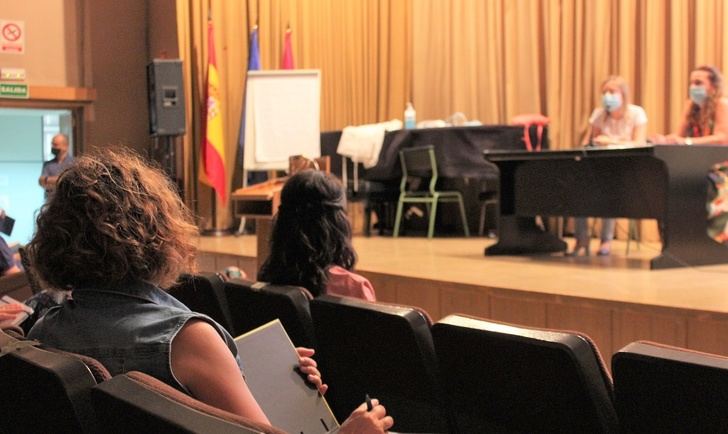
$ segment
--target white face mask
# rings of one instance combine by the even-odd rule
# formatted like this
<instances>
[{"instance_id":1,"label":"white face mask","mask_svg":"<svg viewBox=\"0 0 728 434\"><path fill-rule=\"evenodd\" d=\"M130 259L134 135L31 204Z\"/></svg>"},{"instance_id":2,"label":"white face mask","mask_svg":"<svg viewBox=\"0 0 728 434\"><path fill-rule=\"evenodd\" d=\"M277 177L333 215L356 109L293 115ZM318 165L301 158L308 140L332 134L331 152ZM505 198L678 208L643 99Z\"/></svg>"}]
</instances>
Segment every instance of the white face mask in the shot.
<instances>
[{"instance_id":1,"label":"white face mask","mask_svg":"<svg viewBox=\"0 0 728 434\"><path fill-rule=\"evenodd\" d=\"M604 107L607 112L613 112L621 107L623 103L621 94L617 93L605 92L602 97L602 102Z\"/></svg>"}]
</instances>

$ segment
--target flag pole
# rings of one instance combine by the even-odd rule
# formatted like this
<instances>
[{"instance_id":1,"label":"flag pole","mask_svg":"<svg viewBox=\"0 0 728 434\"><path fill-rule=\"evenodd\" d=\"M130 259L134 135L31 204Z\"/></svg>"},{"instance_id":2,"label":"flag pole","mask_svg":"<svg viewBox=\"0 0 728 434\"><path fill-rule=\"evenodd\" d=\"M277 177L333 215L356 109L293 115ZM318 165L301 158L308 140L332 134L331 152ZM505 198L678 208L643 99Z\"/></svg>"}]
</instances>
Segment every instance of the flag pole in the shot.
<instances>
[{"instance_id":1,"label":"flag pole","mask_svg":"<svg viewBox=\"0 0 728 434\"><path fill-rule=\"evenodd\" d=\"M216 190L219 186L211 187L211 212L212 228L201 230L200 233L205 236L223 236L231 233L230 229L222 229L218 228L217 215L217 207ZM202 146L207 147L207 137L209 125L208 126L208 103L210 84L210 54L209 50L214 50L214 46L211 45L209 39L208 40L208 55L205 99L204 103L205 111L205 136L204 138L205 144ZM212 14L212 9L211 0L208 0L208 37L211 38Z\"/></svg>"}]
</instances>

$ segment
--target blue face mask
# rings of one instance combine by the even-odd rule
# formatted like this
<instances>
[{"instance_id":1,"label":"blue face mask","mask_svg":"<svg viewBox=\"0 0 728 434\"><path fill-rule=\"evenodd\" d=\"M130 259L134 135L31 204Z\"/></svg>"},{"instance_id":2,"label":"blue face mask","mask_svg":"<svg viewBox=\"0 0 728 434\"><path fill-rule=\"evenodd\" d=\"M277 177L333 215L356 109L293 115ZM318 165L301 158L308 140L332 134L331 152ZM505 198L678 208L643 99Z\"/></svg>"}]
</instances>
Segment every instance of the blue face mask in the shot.
<instances>
[{"instance_id":1,"label":"blue face mask","mask_svg":"<svg viewBox=\"0 0 728 434\"><path fill-rule=\"evenodd\" d=\"M689 96L692 102L698 105L702 105L708 97L707 89L703 86L695 85L691 85L689 88Z\"/></svg>"},{"instance_id":2,"label":"blue face mask","mask_svg":"<svg viewBox=\"0 0 728 434\"><path fill-rule=\"evenodd\" d=\"M606 111L611 113L618 109L622 106L622 99L620 93L615 93L605 92L602 97L602 102L604 107Z\"/></svg>"}]
</instances>

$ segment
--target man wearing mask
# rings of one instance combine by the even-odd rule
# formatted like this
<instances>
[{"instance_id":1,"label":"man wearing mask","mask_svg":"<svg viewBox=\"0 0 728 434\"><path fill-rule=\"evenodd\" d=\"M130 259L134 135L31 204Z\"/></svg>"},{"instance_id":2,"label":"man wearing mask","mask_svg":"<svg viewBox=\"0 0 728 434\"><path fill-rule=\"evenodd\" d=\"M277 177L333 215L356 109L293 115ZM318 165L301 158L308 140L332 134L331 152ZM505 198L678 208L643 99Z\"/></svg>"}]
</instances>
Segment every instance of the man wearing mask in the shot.
<instances>
[{"instance_id":1,"label":"man wearing mask","mask_svg":"<svg viewBox=\"0 0 728 434\"><path fill-rule=\"evenodd\" d=\"M54 189L59 175L64 170L73 162L73 158L68 151L68 140L66 135L58 133L54 136L51 142L51 151L55 157L52 160L46 161L43 165L42 173L39 179L39 185L45 189L45 198L47 199L49 195Z\"/></svg>"}]
</instances>

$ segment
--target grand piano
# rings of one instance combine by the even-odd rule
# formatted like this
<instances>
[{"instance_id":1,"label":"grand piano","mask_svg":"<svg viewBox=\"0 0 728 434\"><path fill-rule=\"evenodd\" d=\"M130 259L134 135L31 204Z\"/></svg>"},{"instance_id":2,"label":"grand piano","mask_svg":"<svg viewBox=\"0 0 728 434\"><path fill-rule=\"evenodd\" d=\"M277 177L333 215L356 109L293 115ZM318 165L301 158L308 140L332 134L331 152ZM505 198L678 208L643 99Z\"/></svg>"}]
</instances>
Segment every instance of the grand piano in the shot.
<instances>
[{"instance_id":1,"label":"grand piano","mask_svg":"<svg viewBox=\"0 0 728 434\"><path fill-rule=\"evenodd\" d=\"M658 219L663 244L661 254L650 260L650 268L655 269L728 263L728 248L714 241L707 233L707 174L713 165L728 160L728 146L703 146L659 145L641 147L623 148L615 147L535 152L490 150L484 152L485 159L495 164L500 172L500 215L498 223L498 242L484 250L486 255L562 252L566 250L566 243L553 234L543 230L535 223L534 216L584 216Z\"/></svg>"},{"instance_id":2,"label":"grand piano","mask_svg":"<svg viewBox=\"0 0 728 434\"><path fill-rule=\"evenodd\" d=\"M347 174L350 191L353 177L363 181L375 182L394 192L395 201L398 194L401 175L401 168L399 160L399 151L406 148L433 145L438 163L438 170L443 182L443 189L459 190L463 194L470 228L472 232L476 232L480 208L478 197L484 186L488 190L496 190L498 183L498 172L497 167L481 157L484 150L516 150L525 149L523 126L501 125L480 126L429 128L391 131L386 133L378 162L374 167L366 169L360 164L355 167L349 159L342 165L342 157L336 151L341 135L341 131L322 132L321 137L321 155L331 155L331 172L339 176ZM542 138L538 137L537 127L533 126L529 131L531 143L542 143L543 148L548 148L548 129L544 128Z\"/></svg>"}]
</instances>

